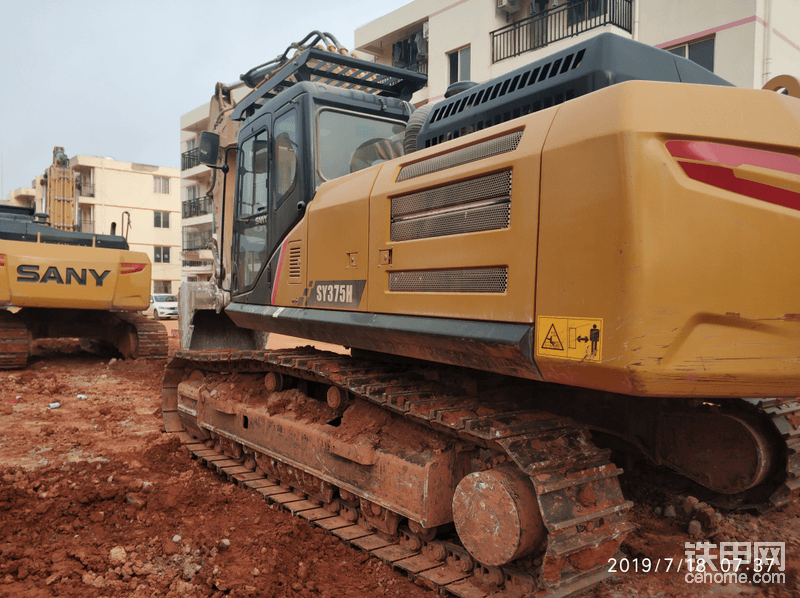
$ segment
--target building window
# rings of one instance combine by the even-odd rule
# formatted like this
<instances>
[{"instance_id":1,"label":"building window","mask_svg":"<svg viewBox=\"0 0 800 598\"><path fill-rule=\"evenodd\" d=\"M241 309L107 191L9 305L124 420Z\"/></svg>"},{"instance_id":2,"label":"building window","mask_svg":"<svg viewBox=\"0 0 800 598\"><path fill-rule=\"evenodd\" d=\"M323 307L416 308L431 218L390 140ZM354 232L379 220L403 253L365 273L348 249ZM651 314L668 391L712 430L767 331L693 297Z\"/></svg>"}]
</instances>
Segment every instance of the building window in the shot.
<instances>
[{"instance_id":1,"label":"building window","mask_svg":"<svg viewBox=\"0 0 800 598\"><path fill-rule=\"evenodd\" d=\"M186 188L186 199L190 201L196 199L197 199L197 185L192 185Z\"/></svg>"},{"instance_id":2,"label":"building window","mask_svg":"<svg viewBox=\"0 0 800 598\"><path fill-rule=\"evenodd\" d=\"M468 81L470 78L470 47L468 46L457 51L448 54L449 64L449 85L460 81Z\"/></svg>"},{"instance_id":3,"label":"building window","mask_svg":"<svg viewBox=\"0 0 800 598\"><path fill-rule=\"evenodd\" d=\"M154 214L154 227L159 228L170 228L169 216L170 216L169 212L155 211Z\"/></svg>"},{"instance_id":4,"label":"building window","mask_svg":"<svg viewBox=\"0 0 800 598\"><path fill-rule=\"evenodd\" d=\"M569 27L577 25L586 21L590 21L604 15L606 11L607 0L570 0L567 10L567 24ZM595 23L589 23L589 28ZM587 30L582 27L581 30Z\"/></svg>"},{"instance_id":5,"label":"building window","mask_svg":"<svg viewBox=\"0 0 800 598\"><path fill-rule=\"evenodd\" d=\"M712 72L714 71L714 37L697 41L693 41L671 48L667 49L667 51L682 57L687 58Z\"/></svg>"},{"instance_id":6,"label":"building window","mask_svg":"<svg viewBox=\"0 0 800 598\"><path fill-rule=\"evenodd\" d=\"M93 204L80 204L81 232L90 233L94 233L93 208Z\"/></svg>"},{"instance_id":7,"label":"building window","mask_svg":"<svg viewBox=\"0 0 800 598\"><path fill-rule=\"evenodd\" d=\"M154 246L154 263L170 263L170 247Z\"/></svg>"},{"instance_id":8,"label":"building window","mask_svg":"<svg viewBox=\"0 0 800 598\"><path fill-rule=\"evenodd\" d=\"M399 68L427 74L427 62L428 50L427 27L427 22L423 24L423 29L408 37L393 44L392 49L392 65Z\"/></svg>"},{"instance_id":9,"label":"building window","mask_svg":"<svg viewBox=\"0 0 800 598\"><path fill-rule=\"evenodd\" d=\"M153 283L153 294L172 294L172 281L166 280L168 281L154 280Z\"/></svg>"},{"instance_id":10,"label":"building window","mask_svg":"<svg viewBox=\"0 0 800 598\"><path fill-rule=\"evenodd\" d=\"M170 194L170 181L168 177L154 176L154 193L166 194Z\"/></svg>"}]
</instances>

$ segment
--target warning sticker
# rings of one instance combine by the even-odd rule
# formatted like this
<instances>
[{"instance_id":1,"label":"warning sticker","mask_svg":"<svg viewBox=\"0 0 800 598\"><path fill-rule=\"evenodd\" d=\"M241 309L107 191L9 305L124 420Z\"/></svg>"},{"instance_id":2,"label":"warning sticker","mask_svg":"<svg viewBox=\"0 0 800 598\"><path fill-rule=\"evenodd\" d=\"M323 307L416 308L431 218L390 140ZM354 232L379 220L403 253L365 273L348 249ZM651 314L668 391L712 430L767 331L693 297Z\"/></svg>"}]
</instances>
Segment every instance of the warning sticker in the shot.
<instances>
[{"instance_id":1,"label":"warning sticker","mask_svg":"<svg viewBox=\"0 0 800 598\"><path fill-rule=\"evenodd\" d=\"M602 358L602 342L603 320L599 318L539 316L537 320L536 335L536 355L573 360L600 362Z\"/></svg>"},{"instance_id":2,"label":"warning sticker","mask_svg":"<svg viewBox=\"0 0 800 598\"><path fill-rule=\"evenodd\" d=\"M564 351L564 348L557 331L555 324L551 324L546 335L542 344L542 349L549 349L561 351Z\"/></svg>"}]
</instances>

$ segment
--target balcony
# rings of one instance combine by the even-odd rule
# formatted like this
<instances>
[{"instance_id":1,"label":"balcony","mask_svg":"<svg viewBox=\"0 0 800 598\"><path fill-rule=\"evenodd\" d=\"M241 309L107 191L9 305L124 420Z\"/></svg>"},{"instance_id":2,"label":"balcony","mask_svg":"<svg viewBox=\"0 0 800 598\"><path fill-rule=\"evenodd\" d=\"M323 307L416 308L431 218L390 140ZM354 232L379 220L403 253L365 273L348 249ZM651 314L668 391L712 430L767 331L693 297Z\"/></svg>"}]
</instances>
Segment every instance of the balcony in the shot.
<instances>
[{"instance_id":1,"label":"balcony","mask_svg":"<svg viewBox=\"0 0 800 598\"><path fill-rule=\"evenodd\" d=\"M422 74L428 74L428 62L425 58L425 60L418 60L418 61L406 64L394 64L394 66L410 71L415 72Z\"/></svg>"},{"instance_id":2,"label":"balcony","mask_svg":"<svg viewBox=\"0 0 800 598\"><path fill-rule=\"evenodd\" d=\"M199 156L199 147L188 150L181 155L181 170L183 171L188 170L196 166L200 165Z\"/></svg>"},{"instance_id":3,"label":"balcony","mask_svg":"<svg viewBox=\"0 0 800 598\"><path fill-rule=\"evenodd\" d=\"M544 47L552 43L607 25L614 25L629 33L632 31L632 0L581 0L570 2L558 7L542 12L499 29L492 32L492 64Z\"/></svg>"},{"instance_id":4,"label":"balcony","mask_svg":"<svg viewBox=\"0 0 800 598\"><path fill-rule=\"evenodd\" d=\"M408 36L395 42L392 44L391 61L392 66L409 71L427 75L428 73L428 41L422 29L421 29Z\"/></svg>"},{"instance_id":5,"label":"balcony","mask_svg":"<svg viewBox=\"0 0 800 598\"><path fill-rule=\"evenodd\" d=\"M95 188L94 184L82 184L79 191L79 195L85 197L95 197Z\"/></svg>"},{"instance_id":6,"label":"balcony","mask_svg":"<svg viewBox=\"0 0 800 598\"><path fill-rule=\"evenodd\" d=\"M183 202L182 207L182 217L187 218L205 215L209 214L213 212L213 201L207 197L202 197L188 200Z\"/></svg>"},{"instance_id":7,"label":"balcony","mask_svg":"<svg viewBox=\"0 0 800 598\"><path fill-rule=\"evenodd\" d=\"M212 236L210 229L209 231L195 232L183 232L183 240L182 247L184 252L190 252L205 249Z\"/></svg>"}]
</instances>

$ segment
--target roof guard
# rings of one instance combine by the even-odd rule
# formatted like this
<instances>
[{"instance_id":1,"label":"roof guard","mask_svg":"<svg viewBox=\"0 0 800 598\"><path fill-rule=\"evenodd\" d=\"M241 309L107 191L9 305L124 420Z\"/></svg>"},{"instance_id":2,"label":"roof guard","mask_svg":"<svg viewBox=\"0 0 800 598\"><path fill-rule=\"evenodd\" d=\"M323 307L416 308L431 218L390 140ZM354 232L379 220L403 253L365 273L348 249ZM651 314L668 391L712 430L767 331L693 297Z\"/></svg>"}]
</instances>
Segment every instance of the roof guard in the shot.
<instances>
[{"instance_id":1,"label":"roof guard","mask_svg":"<svg viewBox=\"0 0 800 598\"><path fill-rule=\"evenodd\" d=\"M231 116L231 120L242 120L254 112L258 107L284 90L298 83L306 81L325 84L348 90L356 90L375 95L409 100L412 94L426 85L427 81L426 75L315 48L309 48L291 60L247 97L235 108Z\"/></svg>"}]
</instances>

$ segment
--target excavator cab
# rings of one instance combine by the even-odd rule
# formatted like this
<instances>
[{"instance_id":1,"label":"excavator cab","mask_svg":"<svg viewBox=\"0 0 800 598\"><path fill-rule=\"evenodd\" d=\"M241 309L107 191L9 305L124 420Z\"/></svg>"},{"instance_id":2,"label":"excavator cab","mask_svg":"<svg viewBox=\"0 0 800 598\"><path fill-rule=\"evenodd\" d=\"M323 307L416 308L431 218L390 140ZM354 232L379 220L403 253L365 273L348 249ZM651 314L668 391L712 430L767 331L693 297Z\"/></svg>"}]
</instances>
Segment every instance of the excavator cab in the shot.
<instances>
[{"instance_id":1,"label":"excavator cab","mask_svg":"<svg viewBox=\"0 0 800 598\"><path fill-rule=\"evenodd\" d=\"M426 76L311 48L268 79L235 108L230 120L240 121L236 172L225 183L235 185L235 205L232 210L233 224L230 244L231 294L234 302L267 305L271 303L272 286L281 262L279 247L288 233L301 219L320 186L325 183L401 155L406 123L413 110L408 102L412 93L426 84ZM214 166L219 158L219 138L204 132L200 144L201 162Z\"/></svg>"}]
</instances>

